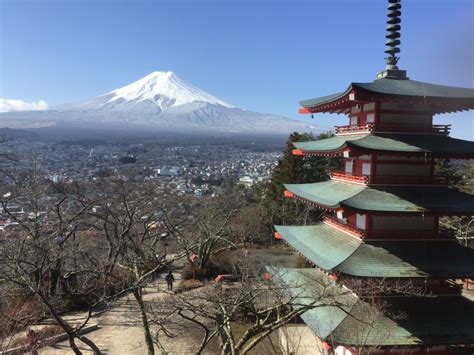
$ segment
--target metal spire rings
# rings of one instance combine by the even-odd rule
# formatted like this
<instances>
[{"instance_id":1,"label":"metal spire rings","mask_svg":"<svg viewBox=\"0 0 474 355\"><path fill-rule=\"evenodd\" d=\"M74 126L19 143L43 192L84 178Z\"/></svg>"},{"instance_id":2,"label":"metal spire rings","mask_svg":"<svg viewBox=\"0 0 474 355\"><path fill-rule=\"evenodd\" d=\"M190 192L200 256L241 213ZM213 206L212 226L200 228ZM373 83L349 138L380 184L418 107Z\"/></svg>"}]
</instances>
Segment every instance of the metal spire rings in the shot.
<instances>
[{"instance_id":1,"label":"metal spire rings","mask_svg":"<svg viewBox=\"0 0 474 355\"><path fill-rule=\"evenodd\" d=\"M387 32L386 37L387 39L385 53L389 54L385 59L387 65L385 70L396 70L398 69L397 65L399 58L395 55L401 51L398 47L400 44L400 33L401 25L400 27L401 3L400 5L401 0L388 0L389 4L388 5L387 26L386 28Z\"/></svg>"}]
</instances>

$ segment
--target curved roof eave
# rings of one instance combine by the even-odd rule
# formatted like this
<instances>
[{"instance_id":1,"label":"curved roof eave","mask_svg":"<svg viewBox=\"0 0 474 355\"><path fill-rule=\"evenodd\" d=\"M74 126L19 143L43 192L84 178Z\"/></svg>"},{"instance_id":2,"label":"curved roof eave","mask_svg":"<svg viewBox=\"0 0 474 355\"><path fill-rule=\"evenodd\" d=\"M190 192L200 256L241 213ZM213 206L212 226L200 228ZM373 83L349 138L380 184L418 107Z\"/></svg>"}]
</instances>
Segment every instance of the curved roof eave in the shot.
<instances>
[{"instance_id":1,"label":"curved roof eave","mask_svg":"<svg viewBox=\"0 0 474 355\"><path fill-rule=\"evenodd\" d=\"M350 84L348 88L345 91L334 94L312 99L303 100L299 101L299 102L302 107L309 108L319 105L330 103L339 99L347 95L351 92L353 88L352 84Z\"/></svg>"},{"instance_id":2,"label":"curved roof eave","mask_svg":"<svg viewBox=\"0 0 474 355\"><path fill-rule=\"evenodd\" d=\"M356 135L335 136L327 139L294 143L294 146L305 154L341 154L347 147L362 151L374 151L383 153L410 154L429 154L435 156L445 156L467 158L474 157L474 142L441 135L405 134L367 133L366 134Z\"/></svg>"},{"instance_id":3,"label":"curved roof eave","mask_svg":"<svg viewBox=\"0 0 474 355\"><path fill-rule=\"evenodd\" d=\"M406 213L412 214L429 213L460 214L465 215L474 213L474 196L448 187L415 186L405 187L369 187L331 180L322 182L305 184L284 184L285 188L296 197L325 208L334 209L342 206L356 210L375 212Z\"/></svg>"},{"instance_id":4,"label":"curved roof eave","mask_svg":"<svg viewBox=\"0 0 474 355\"><path fill-rule=\"evenodd\" d=\"M343 274L358 277L396 278L457 277L461 278L474 277L474 265L469 261L474 260L474 250L460 245L455 240L409 241L394 240L380 241L373 241L368 239L364 242L324 223L320 222L314 225L304 226L274 226L277 231L287 243L324 271L335 271ZM395 239L398 232L393 231Z\"/></svg>"},{"instance_id":5,"label":"curved roof eave","mask_svg":"<svg viewBox=\"0 0 474 355\"><path fill-rule=\"evenodd\" d=\"M305 303L309 299L320 299L316 306L300 315L302 319L317 336L334 344L354 346L405 346L465 344L474 341L474 329L472 319L472 315L474 311L474 302L464 297L456 295L431 297L409 296L379 298L384 306L384 312L359 299L356 295L348 290L330 282L322 272L313 268L309 269L275 268L267 267L267 271L271 274L274 281L284 286L294 298L296 303ZM325 305L324 292L332 296L329 304ZM398 315L407 315L402 318Z\"/></svg>"},{"instance_id":6,"label":"curved roof eave","mask_svg":"<svg viewBox=\"0 0 474 355\"><path fill-rule=\"evenodd\" d=\"M314 109L319 106L334 103L347 95L355 89L361 91L381 95L395 96L406 99L415 97L426 100L427 98L435 100L456 100L454 106L443 109L434 109L433 113L453 112L474 109L474 89L440 85L411 80L398 80L383 78L367 83L351 83L345 91L338 93L317 98L303 100L299 102L301 106L307 109Z\"/></svg>"}]
</instances>

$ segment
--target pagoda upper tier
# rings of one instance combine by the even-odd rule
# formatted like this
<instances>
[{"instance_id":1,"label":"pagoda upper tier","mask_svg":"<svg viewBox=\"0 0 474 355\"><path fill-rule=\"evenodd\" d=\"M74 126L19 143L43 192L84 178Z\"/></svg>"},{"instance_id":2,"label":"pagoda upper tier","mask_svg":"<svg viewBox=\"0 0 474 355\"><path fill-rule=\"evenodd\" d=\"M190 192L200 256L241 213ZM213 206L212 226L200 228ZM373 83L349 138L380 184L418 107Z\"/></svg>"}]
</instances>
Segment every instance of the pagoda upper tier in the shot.
<instances>
[{"instance_id":1,"label":"pagoda upper tier","mask_svg":"<svg viewBox=\"0 0 474 355\"><path fill-rule=\"evenodd\" d=\"M337 136L320 140L293 143L296 148L292 153L296 155L314 155L321 156L340 155L357 156L371 154L382 154L392 156L417 156L437 158L445 158L470 159L474 158L474 142L465 140L457 139L442 135L428 136L424 134L388 134L377 133L373 134L367 134L347 135Z\"/></svg>"},{"instance_id":2,"label":"pagoda upper tier","mask_svg":"<svg viewBox=\"0 0 474 355\"><path fill-rule=\"evenodd\" d=\"M474 109L474 89L454 87L439 85L406 79L397 79L381 78L369 83L351 83L345 91L331 95L307 100L300 101L301 106L300 113L315 113L320 112L337 113L341 113L345 114L350 113L353 106L371 103L396 103L404 105L399 107L408 110L415 107L420 104L424 111L432 115L436 114Z\"/></svg>"},{"instance_id":3,"label":"pagoda upper tier","mask_svg":"<svg viewBox=\"0 0 474 355\"><path fill-rule=\"evenodd\" d=\"M406 214L417 215L469 215L474 214L474 195L467 194L448 187L441 187L410 186L398 187L391 186L371 187L330 180L325 182L302 184L285 184L285 196L302 200L323 210L334 211L342 209L350 209L360 211L367 211L373 214L384 214L388 213L394 215Z\"/></svg>"}]
</instances>

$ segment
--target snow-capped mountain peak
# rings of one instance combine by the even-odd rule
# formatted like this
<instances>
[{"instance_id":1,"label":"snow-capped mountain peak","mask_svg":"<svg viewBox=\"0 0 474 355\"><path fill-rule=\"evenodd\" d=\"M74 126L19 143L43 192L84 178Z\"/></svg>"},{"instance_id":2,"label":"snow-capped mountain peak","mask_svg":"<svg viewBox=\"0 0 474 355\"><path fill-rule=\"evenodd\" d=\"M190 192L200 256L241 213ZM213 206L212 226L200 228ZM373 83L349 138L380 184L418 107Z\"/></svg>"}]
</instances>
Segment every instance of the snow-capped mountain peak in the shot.
<instances>
[{"instance_id":1,"label":"snow-capped mountain peak","mask_svg":"<svg viewBox=\"0 0 474 355\"><path fill-rule=\"evenodd\" d=\"M12 122L16 125L39 127L50 125L66 128L96 127L131 130L136 129L147 129L145 131L201 133L220 132L261 134L286 133L297 131L313 131L315 128L305 123L279 116L248 111L231 105L209 94L185 81L169 70L168 72L154 72L128 85L84 101L55 106L49 110L38 112L28 112L24 111L16 112L0 113L0 126L13 127Z\"/></svg>"},{"instance_id":2,"label":"snow-capped mountain peak","mask_svg":"<svg viewBox=\"0 0 474 355\"><path fill-rule=\"evenodd\" d=\"M106 94L110 98L107 102L111 103L118 100L133 101L142 101L147 100L153 102L162 109L175 106L197 102L201 102L210 104L223 106L229 108L235 107L205 92L182 79L173 72L169 71L164 72L156 71L135 82Z\"/></svg>"}]
</instances>

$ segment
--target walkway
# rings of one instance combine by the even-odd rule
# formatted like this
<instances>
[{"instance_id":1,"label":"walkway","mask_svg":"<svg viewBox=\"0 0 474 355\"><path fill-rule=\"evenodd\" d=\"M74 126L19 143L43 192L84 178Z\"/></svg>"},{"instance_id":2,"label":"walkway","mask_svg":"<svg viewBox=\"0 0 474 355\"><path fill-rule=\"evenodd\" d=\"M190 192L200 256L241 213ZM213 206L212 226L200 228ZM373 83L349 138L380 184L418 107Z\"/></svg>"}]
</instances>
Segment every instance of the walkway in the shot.
<instances>
[{"instance_id":1,"label":"walkway","mask_svg":"<svg viewBox=\"0 0 474 355\"><path fill-rule=\"evenodd\" d=\"M146 349L139 311L135 301L133 295L129 294L119 299L115 304L113 308L92 319L89 323L97 323L101 328L85 335L90 339L106 354L123 355L146 354ZM195 328L192 324L188 324L180 319L172 330L177 336L173 338L169 338L162 334L160 339L168 354L194 354L198 346L200 337L199 330ZM149 285L145 290L144 301L156 303L171 294L165 291L167 286L161 281ZM69 346L68 342L63 342L41 349L38 353L47 355L73 354ZM90 349L81 342L76 340L76 343L84 354L91 354ZM73 324L76 316L72 315L66 318ZM175 284L178 284L181 275L175 273L176 280ZM160 351L155 347L157 355Z\"/></svg>"}]
</instances>

